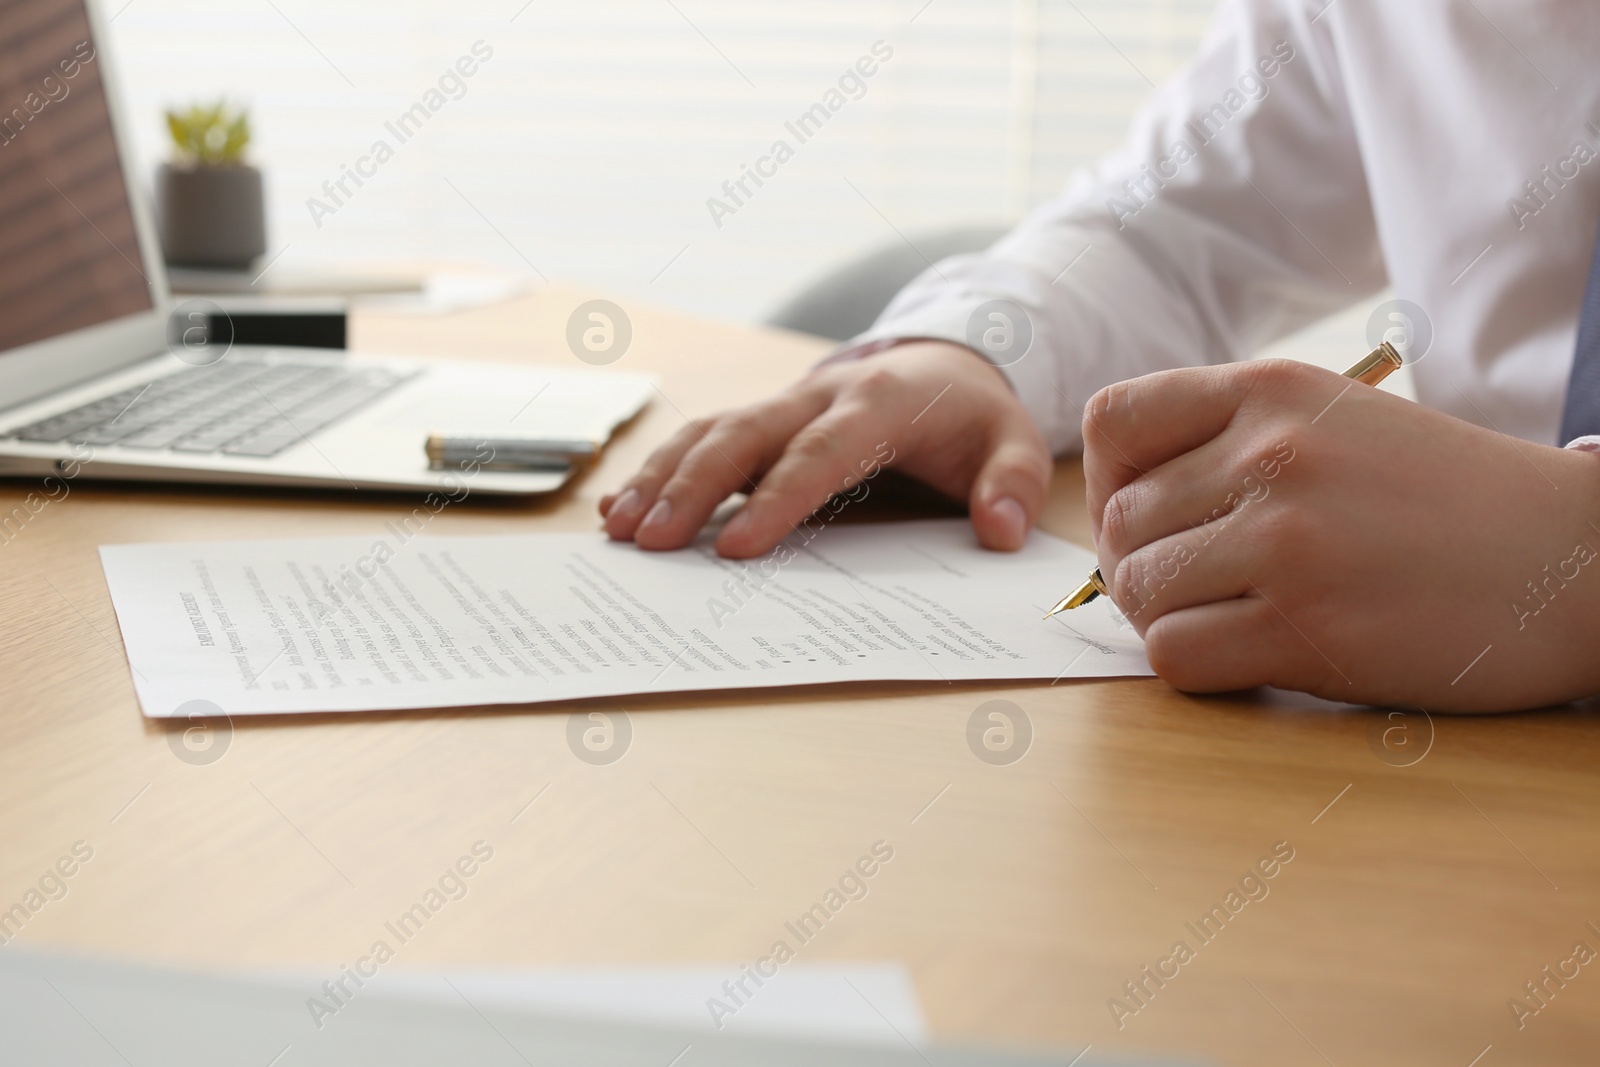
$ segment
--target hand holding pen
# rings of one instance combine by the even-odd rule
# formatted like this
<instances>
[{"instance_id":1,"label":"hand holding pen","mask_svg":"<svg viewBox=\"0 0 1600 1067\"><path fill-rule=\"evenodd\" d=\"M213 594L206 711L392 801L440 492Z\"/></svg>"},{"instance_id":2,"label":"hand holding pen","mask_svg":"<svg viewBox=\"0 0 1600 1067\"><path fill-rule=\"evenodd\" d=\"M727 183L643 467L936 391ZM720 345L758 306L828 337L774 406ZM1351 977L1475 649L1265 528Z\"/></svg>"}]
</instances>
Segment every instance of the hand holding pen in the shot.
<instances>
[{"instance_id":1,"label":"hand holding pen","mask_svg":"<svg viewBox=\"0 0 1600 1067\"><path fill-rule=\"evenodd\" d=\"M1461 711L1527 708L1600 691L1600 657L1593 656L1594 621L1600 612L1600 457L1512 438L1469 422L1474 398L1455 395L1453 415L1292 360L1264 360L1161 372L1114 385L1091 399L1084 420L1084 473L1100 573L1161 677L1179 689L1210 693L1270 685L1352 703ZM1250 502L1229 510L1229 496Z\"/></svg>"},{"instance_id":2,"label":"hand holding pen","mask_svg":"<svg viewBox=\"0 0 1600 1067\"><path fill-rule=\"evenodd\" d=\"M1370 386L1376 386L1403 364L1400 354L1388 342L1384 342L1367 354L1362 360L1345 372L1346 377ZM1098 566L1091 573L1080 586L1063 598L1045 614L1044 619L1048 619L1062 611L1071 610L1086 604L1110 592Z\"/></svg>"}]
</instances>

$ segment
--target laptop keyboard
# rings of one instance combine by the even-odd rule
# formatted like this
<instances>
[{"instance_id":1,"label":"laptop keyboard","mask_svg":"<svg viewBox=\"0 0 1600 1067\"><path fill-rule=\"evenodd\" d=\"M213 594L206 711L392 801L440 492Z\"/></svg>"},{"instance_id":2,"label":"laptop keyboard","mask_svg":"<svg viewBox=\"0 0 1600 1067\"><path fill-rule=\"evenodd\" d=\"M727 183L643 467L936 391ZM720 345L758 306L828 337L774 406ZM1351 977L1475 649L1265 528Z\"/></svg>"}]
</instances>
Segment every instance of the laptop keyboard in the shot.
<instances>
[{"instance_id":1,"label":"laptop keyboard","mask_svg":"<svg viewBox=\"0 0 1600 1067\"><path fill-rule=\"evenodd\" d=\"M147 384L123 390L10 432L6 435L23 441L81 443L197 454L214 453L245 457L270 457L363 407L413 376L378 367L351 367L321 363L267 362L237 360L173 372Z\"/></svg>"}]
</instances>

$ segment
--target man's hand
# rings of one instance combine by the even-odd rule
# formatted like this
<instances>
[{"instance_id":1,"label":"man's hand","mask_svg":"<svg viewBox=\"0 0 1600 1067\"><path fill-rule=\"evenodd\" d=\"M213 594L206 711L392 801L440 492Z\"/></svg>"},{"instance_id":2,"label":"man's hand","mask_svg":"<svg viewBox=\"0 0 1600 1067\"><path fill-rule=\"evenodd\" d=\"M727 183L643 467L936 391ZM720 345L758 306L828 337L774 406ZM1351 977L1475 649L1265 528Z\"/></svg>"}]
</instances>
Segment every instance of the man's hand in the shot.
<instances>
[{"instance_id":1,"label":"man's hand","mask_svg":"<svg viewBox=\"0 0 1600 1067\"><path fill-rule=\"evenodd\" d=\"M941 342L913 342L858 360L824 366L769 400L691 423L653 454L634 477L599 503L608 535L650 549L675 549L689 543L721 501L741 490L751 496L717 536L716 550L725 557L748 558L768 552L812 511L890 465L957 499L967 499L979 542L992 549L1013 550L1021 546L1042 505L1052 470L1051 458L1035 426L999 371L968 348Z\"/></svg>"},{"instance_id":2,"label":"man's hand","mask_svg":"<svg viewBox=\"0 0 1600 1067\"><path fill-rule=\"evenodd\" d=\"M1157 373L1105 389L1090 402L1084 422L1087 495L1101 566L1115 601L1146 641L1149 660L1162 677L1185 690L1216 692L1270 684L1344 701L1448 710L1515 710L1600 694L1600 456L1523 443L1309 366L1282 360Z\"/></svg>"}]
</instances>

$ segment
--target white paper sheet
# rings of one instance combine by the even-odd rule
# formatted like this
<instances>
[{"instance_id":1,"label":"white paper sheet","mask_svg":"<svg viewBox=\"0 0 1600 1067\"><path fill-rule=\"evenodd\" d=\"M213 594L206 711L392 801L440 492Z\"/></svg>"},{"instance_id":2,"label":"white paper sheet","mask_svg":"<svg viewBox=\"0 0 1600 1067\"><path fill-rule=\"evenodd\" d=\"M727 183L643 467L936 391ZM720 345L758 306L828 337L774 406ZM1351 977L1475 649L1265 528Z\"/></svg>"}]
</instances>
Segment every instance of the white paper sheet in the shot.
<instances>
[{"instance_id":1,"label":"white paper sheet","mask_svg":"<svg viewBox=\"0 0 1600 1067\"><path fill-rule=\"evenodd\" d=\"M230 715L472 706L667 692L879 680L1008 680L1149 675L1140 640L1106 599L1045 622L1042 613L1095 564L1090 553L1039 532L1016 554L983 551L963 519L823 527L809 539L799 532L770 557L740 563L716 558L707 540L677 553L647 553L595 533L472 537L409 536L405 527L389 522L376 537L105 546L100 553L146 716Z\"/></svg>"},{"instance_id":2,"label":"white paper sheet","mask_svg":"<svg viewBox=\"0 0 1600 1067\"><path fill-rule=\"evenodd\" d=\"M709 997L729 1002L722 983L741 976L740 964L659 967L528 969L472 972L413 970L386 971L362 990L362 997L454 1004L464 998L483 1011L506 1010L553 1014L560 1017L626 1021L748 1036L797 1037L895 1045L926 1043L930 1038L911 977L902 964L811 964L790 962L731 1015L718 1018L707 1009ZM295 989L316 991L326 974L267 975L267 980Z\"/></svg>"}]
</instances>

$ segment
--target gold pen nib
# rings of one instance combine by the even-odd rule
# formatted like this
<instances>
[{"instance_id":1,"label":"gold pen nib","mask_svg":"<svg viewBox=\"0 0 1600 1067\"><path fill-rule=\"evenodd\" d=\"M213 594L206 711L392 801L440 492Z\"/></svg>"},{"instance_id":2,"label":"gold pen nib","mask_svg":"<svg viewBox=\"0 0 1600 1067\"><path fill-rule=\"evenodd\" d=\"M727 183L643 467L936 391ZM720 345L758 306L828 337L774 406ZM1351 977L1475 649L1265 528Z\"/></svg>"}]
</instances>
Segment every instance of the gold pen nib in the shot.
<instances>
[{"instance_id":1,"label":"gold pen nib","mask_svg":"<svg viewBox=\"0 0 1600 1067\"><path fill-rule=\"evenodd\" d=\"M1055 605L1043 618L1048 619L1061 612L1079 607L1108 592L1098 567L1083 584Z\"/></svg>"}]
</instances>

